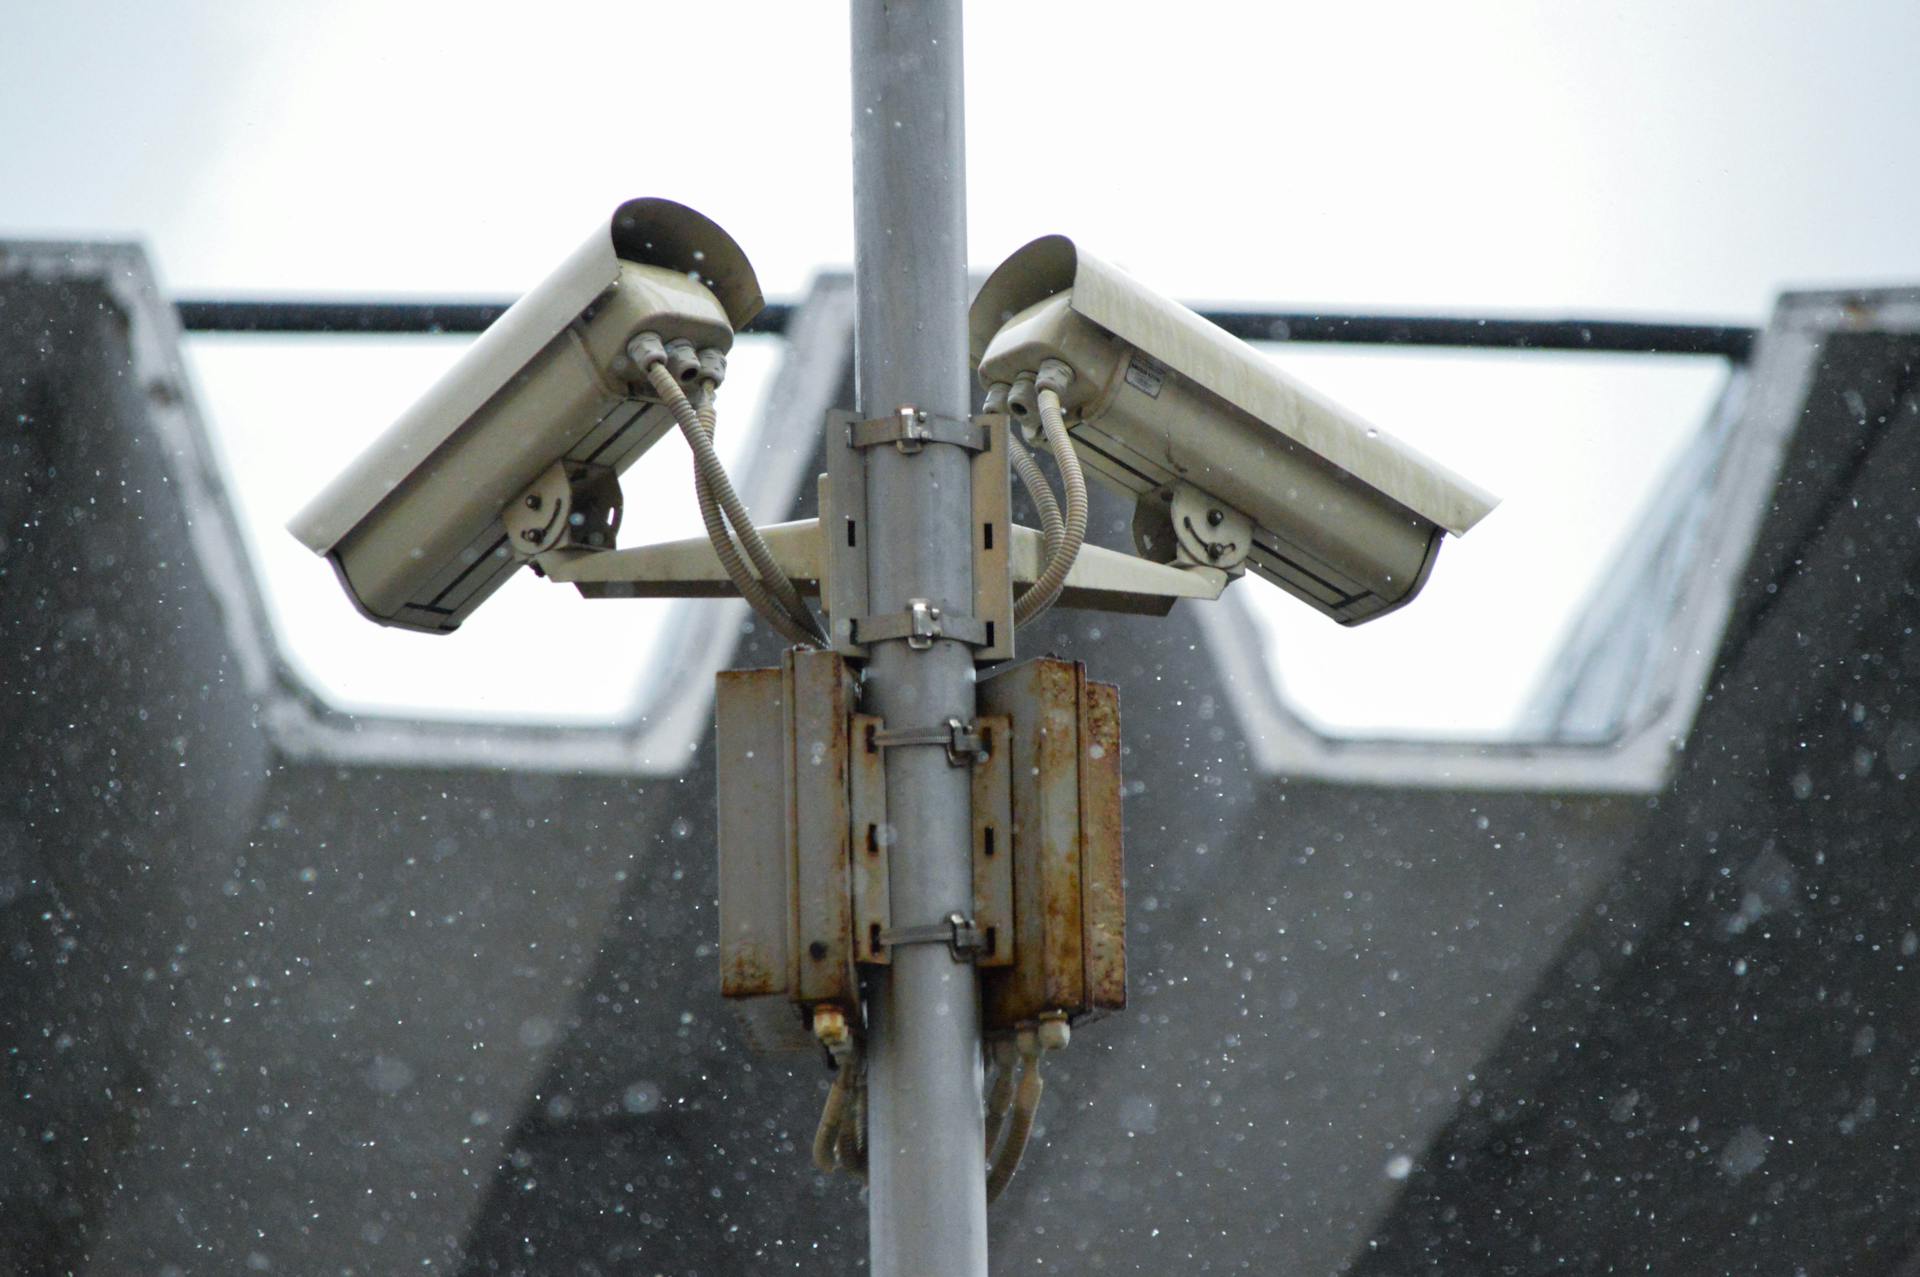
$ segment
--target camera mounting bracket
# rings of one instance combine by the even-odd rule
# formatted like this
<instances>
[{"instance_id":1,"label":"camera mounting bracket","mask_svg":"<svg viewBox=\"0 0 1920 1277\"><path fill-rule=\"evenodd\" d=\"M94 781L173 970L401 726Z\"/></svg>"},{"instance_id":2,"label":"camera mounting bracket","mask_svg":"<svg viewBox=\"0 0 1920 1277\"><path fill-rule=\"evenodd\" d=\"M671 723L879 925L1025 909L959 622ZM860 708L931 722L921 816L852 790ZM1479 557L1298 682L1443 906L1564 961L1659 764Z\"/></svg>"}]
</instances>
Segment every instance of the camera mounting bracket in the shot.
<instances>
[{"instance_id":1,"label":"camera mounting bracket","mask_svg":"<svg viewBox=\"0 0 1920 1277\"><path fill-rule=\"evenodd\" d=\"M893 444L901 453L910 455L920 452L926 443L944 443L960 447L971 453L988 452L991 442L990 429L981 421L943 416L903 405L893 416L849 423L845 429L848 447L863 448Z\"/></svg>"},{"instance_id":2,"label":"camera mounting bracket","mask_svg":"<svg viewBox=\"0 0 1920 1277\"><path fill-rule=\"evenodd\" d=\"M828 413L826 497L822 502L825 593L833 649L850 658L865 659L869 643L902 638L918 649L930 648L935 638L957 639L972 646L976 664L1006 661L1014 656L1009 470L1006 415L992 414L957 420L904 404L888 416L870 420L842 410ZM909 600L906 612L874 615L868 575L869 539L867 457L872 448L889 444L910 456L933 444L951 444L968 453L971 500L972 596L966 599Z\"/></svg>"}]
</instances>

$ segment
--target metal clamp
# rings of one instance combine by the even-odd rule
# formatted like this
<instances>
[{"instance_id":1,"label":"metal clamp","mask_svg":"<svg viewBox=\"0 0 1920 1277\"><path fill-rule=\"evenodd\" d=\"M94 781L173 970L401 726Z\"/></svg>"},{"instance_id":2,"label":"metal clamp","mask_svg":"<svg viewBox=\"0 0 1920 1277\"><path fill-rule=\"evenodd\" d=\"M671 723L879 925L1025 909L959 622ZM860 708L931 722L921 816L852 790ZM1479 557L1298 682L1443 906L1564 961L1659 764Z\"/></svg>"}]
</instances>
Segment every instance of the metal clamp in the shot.
<instances>
[{"instance_id":1,"label":"metal clamp","mask_svg":"<svg viewBox=\"0 0 1920 1277\"><path fill-rule=\"evenodd\" d=\"M864 644L904 638L914 650L929 650L936 638L949 638L975 646L988 646L989 636L987 624L973 617L945 615L942 609L926 599L910 599L907 611L888 615L857 617L852 620L850 642Z\"/></svg>"},{"instance_id":2,"label":"metal clamp","mask_svg":"<svg viewBox=\"0 0 1920 1277\"><path fill-rule=\"evenodd\" d=\"M905 746L936 745L944 747L950 764L954 766L969 766L985 761L990 752L985 741L973 727L956 718L949 718L944 726L909 729L882 729L871 732L870 745L879 748Z\"/></svg>"},{"instance_id":3,"label":"metal clamp","mask_svg":"<svg viewBox=\"0 0 1920 1277\"><path fill-rule=\"evenodd\" d=\"M1015 646L1010 568L1014 535L1009 508L1007 417L992 412L965 422L910 408L873 421L851 412L835 411L827 415L826 449L827 475L821 490L821 591L832 620L833 647L847 657L868 660L875 641L911 638L917 650L931 649L939 636L966 643L976 664L1010 660ZM885 443L911 453L931 442L947 442L946 456L965 455L970 523L971 588L947 594L939 602L955 615L936 618L931 602L918 617L906 597L873 592L870 558L889 535L868 504L869 472L886 454L875 450ZM884 615L895 609L908 609L901 615Z\"/></svg>"},{"instance_id":4,"label":"metal clamp","mask_svg":"<svg viewBox=\"0 0 1920 1277\"><path fill-rule=\"evenodd\" d=\"M850 423L847 429L848 446L859 449L892 444L903 454L917 454L928 442L950 444L975 453L985 451L990 444L987 426L970 419L946 417L904 405L891 416Z\"/></svg>"},{"instance_id":5,"label":"metal clamp","mask_svg":"<svg viewBox=\"0 0 1920 1277\"><path fill-rule=\"evenodd\" d=\"M982 940L972 920L954 911L943 922L929 925L885 930L879 935L882 946L893 947L928 944L946 944L955 962L968 962L983 951Z\"/></svg>"}]
</instances>

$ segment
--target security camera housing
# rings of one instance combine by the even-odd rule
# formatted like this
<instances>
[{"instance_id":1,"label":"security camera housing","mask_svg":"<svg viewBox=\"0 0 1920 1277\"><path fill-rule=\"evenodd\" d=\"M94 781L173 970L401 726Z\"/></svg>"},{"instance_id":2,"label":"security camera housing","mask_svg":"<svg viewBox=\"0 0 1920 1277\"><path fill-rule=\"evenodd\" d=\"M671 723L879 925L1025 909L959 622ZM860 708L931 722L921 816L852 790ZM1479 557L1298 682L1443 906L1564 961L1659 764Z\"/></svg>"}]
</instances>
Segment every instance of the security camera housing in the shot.
<instances>
[{"instance_id":1,"label":"security camera housing","mask_svg":"<svg viewBox=\"0 0 1920 1277\"><path fill-rule=\"evenodd\" d=\"M508 536L501 514L557 463L615 477L673 426L673 419L626 357L627 342L642 330L724 351L764 302L746 254L719 226L695 211L662 198L627 201L551 276L511 306L416 404L288 525L313 550L329 558L356 608L377 623L432 633L451 632L525 561Z\"/></svg>"},{"instance_id":2,"label":"security camera housing","mask_svg":"<svg viewBox=\"0 0 1920 1277\"><path fill-rule=\"evenodd\" d=\"M987 280L970 310L970 347L983 384L1009 383L1054 358L1072 367L1075 376L1060 396L1077 456L1097 477L1137 499L1136 540L1143 556L1216 566L1244 565L1345 625L1369 620L1407 603L1425 583L1444 533L1463 534L1493 508L1497 499L1294 381L1253 348L1056 235L1033 241L1008 258ZM1012 409L1021 415L1024 396L1014 395Z\"/></svg>"}]
</instances>

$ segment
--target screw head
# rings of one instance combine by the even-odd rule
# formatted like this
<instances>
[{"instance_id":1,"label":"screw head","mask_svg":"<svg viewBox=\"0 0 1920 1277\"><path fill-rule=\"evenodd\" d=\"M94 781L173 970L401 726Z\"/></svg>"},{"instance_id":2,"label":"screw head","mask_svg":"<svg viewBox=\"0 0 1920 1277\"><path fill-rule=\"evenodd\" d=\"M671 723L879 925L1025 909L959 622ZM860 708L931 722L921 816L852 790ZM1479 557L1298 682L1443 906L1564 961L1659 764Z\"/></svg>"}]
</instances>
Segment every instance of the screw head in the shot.
<instances>
[{"instance_id":1,"label":"screw head","mask_svg":"<svg viewBox=\"0 0 1920 1277\"><path fill-rule=\"evenodd\" d=\"M533 510L537 510L541 508L542 502L541 497L535 494L529 494L525 499L525 503L526 507Z\"/></svg>"},{"instance_id":2,"label":"screw head","mask_svg":"<svg viewBox=\"0 0 1920 1277\"><path fill-rule=\"evenodd\" d=\"M537 542L541 539L541 534L538 530L532 529L524 529L521 534L523 540L530 543Z\"/></svg>"},{"instance_id":3,"label":"screw head","mask_svg":"<svg viewBox=\"0 0 1920 1277\"><path fill-rule=\"evenodd\" d=\"M1206 518L1207 522L1210 526L1219 526L1224 520L1224 512L1217 508L1213 508L1208 511Z\"/></svg>"}]
</instances>

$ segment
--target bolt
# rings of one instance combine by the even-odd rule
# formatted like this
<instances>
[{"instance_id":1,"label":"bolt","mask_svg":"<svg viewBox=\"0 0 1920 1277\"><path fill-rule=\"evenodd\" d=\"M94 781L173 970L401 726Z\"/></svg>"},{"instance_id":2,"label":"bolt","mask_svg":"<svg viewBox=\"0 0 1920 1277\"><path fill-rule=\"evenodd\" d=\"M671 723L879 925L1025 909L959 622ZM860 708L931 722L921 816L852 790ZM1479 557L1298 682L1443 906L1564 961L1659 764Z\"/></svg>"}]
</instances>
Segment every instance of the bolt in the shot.
<instances>
[{"instance_id":1,"label":"bolt","mask_svg":"<svg viewBox=\"0 0 1920 1277\"><path fill-rule=\"evenodd\" d=\"M1206 519L1210 526L1219 526L1224 520L1224 513L1218 508L1209 509Z\"/></svg>"},{"instance_id":2,"label":"bolt","mask_svg":"<svg viewBox=\"0 0 1920 1277\"><path fill-rule=\"evenodd\" d=\"M537 542L541 539L541 532L534 529L524 529L521 534L521 538L525 541L530 543Z\"/></svg>"},{"instance_id":3,"label":"bolt","mask_svg":"<svg viewBox=\"0 0 1920 1277\"><path fill-rule=\"evenodd\" d=\"M525 499L525 504L527 508L534 510L540 510L542 503L541 497L534 494L529 494Z\"/></svg>"}]
</instances>

